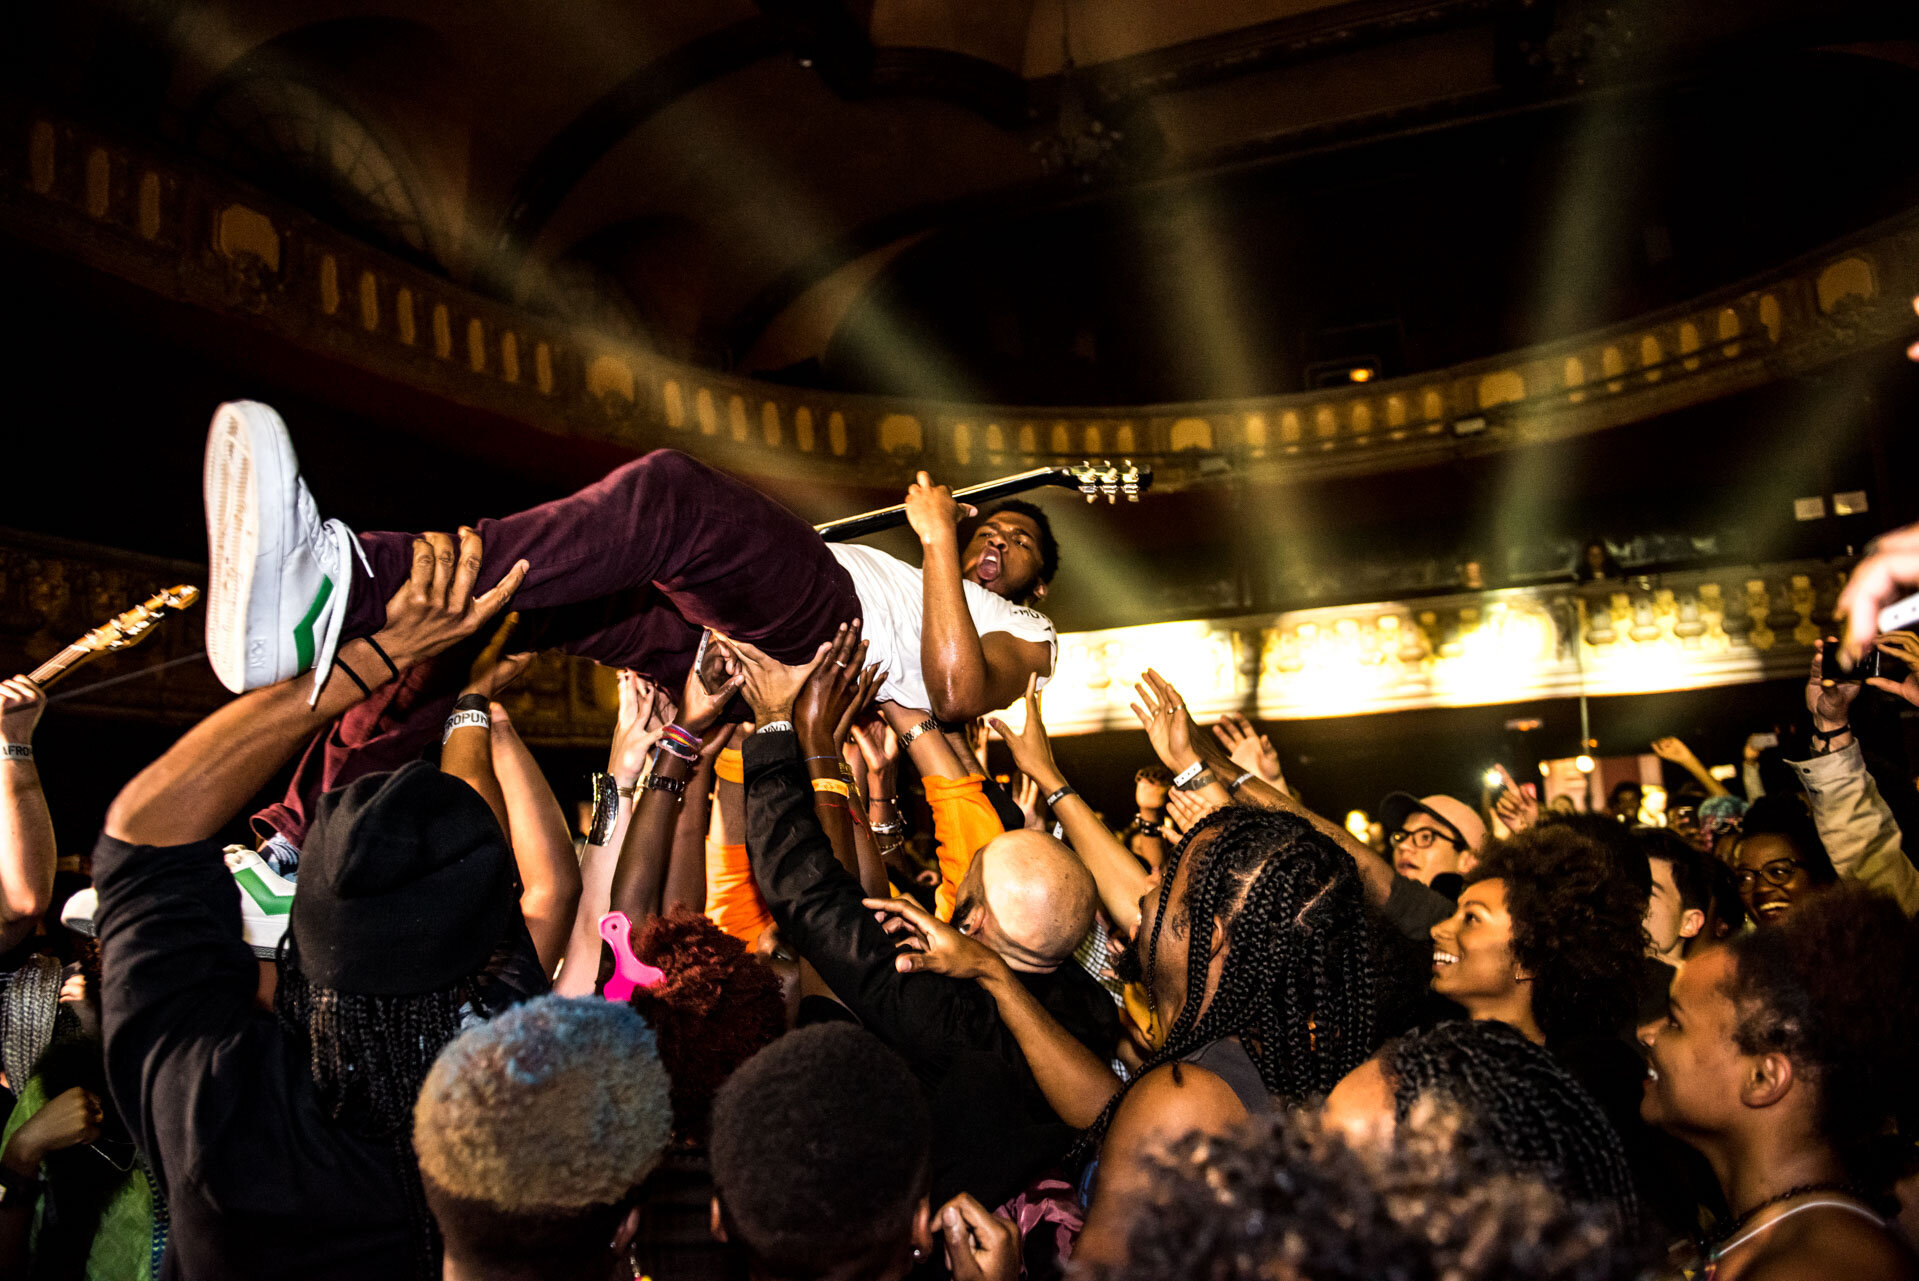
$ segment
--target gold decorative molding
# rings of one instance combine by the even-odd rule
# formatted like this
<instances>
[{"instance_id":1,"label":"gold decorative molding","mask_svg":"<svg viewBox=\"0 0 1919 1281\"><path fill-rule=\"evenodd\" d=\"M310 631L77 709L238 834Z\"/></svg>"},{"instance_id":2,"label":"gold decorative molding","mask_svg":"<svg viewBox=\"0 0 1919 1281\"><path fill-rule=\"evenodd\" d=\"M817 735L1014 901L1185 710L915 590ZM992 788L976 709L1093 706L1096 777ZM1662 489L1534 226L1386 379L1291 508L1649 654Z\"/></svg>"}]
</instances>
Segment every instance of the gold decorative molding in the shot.
<instances>
[{"instance_id":1,"label":"gold decorative molding","mask_svg":"<svg viewBox=\"0 0 1919 1281\"><path fill-rule=\"evenodd\" d=\"M1741 391L1913 333L1909 298L1919 290L1919 209L1909 211L1757 278L1610 329L1417 375L1301 394L1175 405L1073 409L925 403L791 388L677 364L632 345L486 298L385 253L192 161L126 145L74 123L19 106L0 113L0 225L10 233L118 276L167 298L240 318L287 341L449 400L515 419L546 433L594 438L638 452L671 444L745 472L820 472L890 484L917 466L962 478L1093 453L1152 458L1164 487L1205 480L1229 470L1275 478L1391 468L1597 431Z\"/></svg>"},{"instance_id":2,"label":"gold decorative molding","mask_svg":"<svg viewBox=\"0 0 1919 1281\"><path fill-rule=\"evenodd\" d=\"M1429 708L1522 703L1555 698L1656 693L1804 676L1849 565L1844 562L1806 561L1751 567L1739 566L1574 585L1510 589L1223 619L1187 621L1062 635L1058 672L1045 693L1047 727L1063 734L1138 728L1129 708L1138 674L1151 665L1174 683L1201 720L1237 710L1271 720L1315 719Z\"/></svg>"}]
</instances>

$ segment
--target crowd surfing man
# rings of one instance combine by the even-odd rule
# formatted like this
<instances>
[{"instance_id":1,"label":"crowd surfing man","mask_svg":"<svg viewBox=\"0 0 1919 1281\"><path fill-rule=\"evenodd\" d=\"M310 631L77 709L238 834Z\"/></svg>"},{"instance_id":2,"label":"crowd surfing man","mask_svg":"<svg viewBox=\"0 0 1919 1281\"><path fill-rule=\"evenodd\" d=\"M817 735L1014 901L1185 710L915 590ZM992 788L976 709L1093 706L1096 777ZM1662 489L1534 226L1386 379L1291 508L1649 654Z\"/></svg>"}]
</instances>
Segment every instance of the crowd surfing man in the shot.
<instances>
[{"instance_id":1,"label":"crowd surfing man","mask_svg":"<svg viewBox=\"0 0 1919 1281\"><path fill-rule=\"evenodd\" d=\"M1032 677L1050 678L1058 649L1054 626L1037 609L1058 566L1058 547L1041 509L1014 500L992 510L962 546L956 524L976 512L922 472L906 496L907 517L923 548L919 570L870 547L827 544L804 522L755 489L672 450L637 458L574 495L474 527L474 537L424 536L448 576L457 562L479 581L494 582L520 562L530 566L514 602L525 621L516 644L564 651L642 673L667 689L679 688L707 628L758 648L782 663L804 663L848 621L863 619L871 657L884 674L879 697L948 722L968 721L1014 701ZM353 535L341 521L321 519L278 413L253 401L223 404L213 417L205 463L210 569L207 614L208 659L224 685L238 693L313 672L316 695L340 669L358 687L399 668L376 648L340 662L343 643L373 636L384 624L384 603L409 576L420 540L403 532ZM298 847L314 797L350 781L354 772L378 772L413 758L439 727L454 691L444 672L422 671L382 691L308 754L286 801L259 819Z\"/></svg>"},{"instance_id":2,"label":"crowd surfing man","mask_svg":"<svg viewBox=\"0 0 1919 1281\"><path fill-rule=\"evenodd\" d=\"M491 773L489 733L482 725L450 730L439 770L419 760L328 793L314 811L275 990L262 1008L259 968L242 936L239 900L216 835L313 733L367 696L353 683L333 681L312 700L304 682L286 680L260 688L214 712L128 784L112 804L93 858L104 985L103 1022L107 1077L114 1103L165 1188L173 1224L165 1276L195 1278L415 1278L439 1273L439 1250L421 1193L411 1142L413 1105L435 1056L469 1018L486 1016L546 987L516 896L512 852L477 783ZM378 633L346 643L340 654L378 683L385 673L375 647L401 666L424 662L471 635L501 608L526 574L518 565L489 591L474 593L479 550L449 578L428 553L385 605Z\"/></svg>"}]
</instances>

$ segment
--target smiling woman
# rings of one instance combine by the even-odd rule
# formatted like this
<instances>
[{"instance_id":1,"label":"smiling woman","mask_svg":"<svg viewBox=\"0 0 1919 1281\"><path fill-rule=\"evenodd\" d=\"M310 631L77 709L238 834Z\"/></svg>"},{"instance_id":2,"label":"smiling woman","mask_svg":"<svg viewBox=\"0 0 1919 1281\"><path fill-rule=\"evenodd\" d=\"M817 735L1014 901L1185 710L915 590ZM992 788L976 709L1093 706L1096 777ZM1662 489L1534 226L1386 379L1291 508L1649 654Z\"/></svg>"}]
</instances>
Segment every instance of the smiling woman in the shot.
<instances>
[{"instance_id":1,"label":"smiling woman","mask_svg":"<svg viewBox=\"0 0 1919 1281\"><path fill-rule=\"evenodd\" d=\"M1812 819L1795 796L1764 796L1751 807L1731 852L1731 863L1742 900L1751 919L1763 926L1777 922L1811 891L1835 883L1838 878Z\"/></svg>"}]
</instances>

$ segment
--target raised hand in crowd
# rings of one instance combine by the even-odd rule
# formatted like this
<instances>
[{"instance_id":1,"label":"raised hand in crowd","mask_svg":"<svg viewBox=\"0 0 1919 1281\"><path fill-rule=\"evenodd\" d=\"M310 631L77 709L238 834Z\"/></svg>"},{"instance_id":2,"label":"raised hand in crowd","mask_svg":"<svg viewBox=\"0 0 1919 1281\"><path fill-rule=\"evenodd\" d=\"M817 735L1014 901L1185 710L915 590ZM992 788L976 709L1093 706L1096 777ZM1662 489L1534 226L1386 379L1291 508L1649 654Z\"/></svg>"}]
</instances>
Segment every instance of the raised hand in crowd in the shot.
<instances>
[{"instance_id":1,"label":"raised hand in crowd","mask_svg":"<svg viewBox=\"0 0 1919 1281\"><path fill-rule=\"evenodd\" d=\"M1537 797L1522 788L1503 765L1494 765L1499 781L1499 788L1492 804L1493 812L1509 834L1517 834L1534 826L1539 819L1539 802Z\"/></svg>"},{"instance_id":2,"label":"raised hand in crowd","mask_svg":"<svg viewBox=\"0 0 1919 1281\"><path fill-rule=\"evenodd\" d=\"M1022 1239L1019 1230L1014 1224L990 1211L970 1194L962 1193L947 1204L940 1213L939 1225L944 1241L948 1264L955 1281L1017 1281L1021 1274Z\"/></svg>"},{"instance_id":3,"label":"raised hand in crowd","mask_svg":"<svg viewBox=\"0 0 1919 1281\"><path fill-rule=\"evenodd\" d=\"M513 725L508 708L497 700L489 704L492 766L508 817L507 830L522 888L520 905L544 972L550 976L562 959L575 918L582 889L581 870L562 809L536 759Z\"/></svg>"},{"instance_id":4,"label":"raised hand in crowd","mask_svg":"<svg viewBox=\"0 0 1919 1281\"><path fill-rule=\"evenodd\" d=\"M1044 831L1046 827L1041 811L1041 796L1038 783L1029 776L1021 775L1014 786L1012 794L1014 802L1024 817L1023 825L1026 830Z\"/></svg>"},{"instance_id":5,"label":"raised hand in crowd","mask_svg":"<svg viewBox=\"0 0 1919 1281\"><path fill-rule=\"evenodd\" d=\"M621 670L617 677L619 708L606 771L621 787L630 787L636 783L644 770L648 757L667 725L673 722L678 711L669 695L646 677L630 670Z\"/></svg>"},{"instance_id":6,"label":"raised hand in crowd","mask_svg":"<svg viewBox=\"0 0 1919 1281\"><path fill-rule=\"evenodd\" d=\"M845 763L845 750L857 720L865 713L884 674L876 666L863 665L868 646L858 621L840 626L822 658L814 663L794 699L791 717L808 773L814 780L815 812L837 858L868 894L885 894L889 879L883 858L864 818L855 822L855 808L862 800L851 784L851 772Z\"/></svg>"},{"instance_id":7,"label":"raised hand in crowd","mask_svg":"<svg viewBox=\"0 0 1919 1281\"><path fill-rule=\"evenodd\" d=\"M1246 717L1236 712L1226 714L1214 727L1213 732L1227 752L1229 758L1242 772L1249 771L1280 790L1286 790L1278 755L1267 735L1257 733Z\"/></svg>"},{"instance_id":8,"label":"raised hand in crowd","mask_svg":"<svg viewBox=\"0 0 1919 1281\"><path fill-rule=\"evenodd\" d=\"M402 672L435 656L477 632L506 606L528 573L528 562L521 560L490 590L476 591L483 547L478 532L462 527L457 542L445 533L428 533L415 540L410 578L387 604L385 627L374 637ZM371 664L353 666L364 675L383 666L376 660Z\"/></svg>"},{"instance_id":9,"label":"raised hand in crowd","mask_svg":"<svg viewBox=\"0 0 1919 1281\"><path fill-rule=\"evenodd\" d=\"M678 723L693 734L703 736L721 720L728 705L744 684L745 672L736 656L722 648L719 655L720 669L727 676L719 689L709 692L696 664L689 672L682 691L678 711Z\"/></svg>"},{"instance_id":10,"label":"raised hand in crowd","mask_svg":"<svg viewBox=\"0 0 1919 1281\"><path fill-rule=\"evenodd\" d=\"M57 864L57 847L50 812L32 752L32 738L45 707L45 694L26 676L0 681L0 952L6 952L33 934L36 920L50 907Z\"/></svg>"},{"instance_id":11,"label":"raised hand in crowd","mask_svg":"<svg viewBox=\"0 0 1919 1281\"><path fill-rule=\"evenodd\" d=\"M1183 836L1208 815L1222 806L1215 801L1187 791L1175 790L1169 793L1166 806L1171 826L1179 836Z\"/></svg>"},{"instance_id":12,"label":"raised hand in crowd","mask_svg":"<svg viewBox=\"0 0 1919 1281\"><path fill-rule=\"evenodd\" d=\"M1805 703L1816 735L1827 735L1850 726L1850 708L1864 687L1860 682L1828 681L1822 676L1822 662L1825 640L1815 642L1808 681L1805 687ZM1844 746L1850 739L1850 732L1824 739L1832 750Z\"/></svg>"},{"instance_id":13,"label":"raised hand in crowd","mask_svg":"<svg viewBox=\"0 0 1919 1281\"><path fill-rule=\"evenodd\" d=\"M1894 681L1882 676L1872 676L1865 682L1870 686L1901 698L1910 704L1919 706L1919 635L1901 630L1884 634L1873 643L1881 654L1904 663L1908 669L1902 680Z\"/></svg>"},{"instance_id":14,"label":"raised hand in crowd","mask_svg":"<svg viewBox=\"0 0 1919 1281\"><path fill-rule=\"evenodd\" d=\"M1714 777L1688 745L1674 735L1653 740L1650 750L1661 759L1679 766L1704 787L1708 795L1721 796L1730 794L1722 782Z\"/></svg>"},{"instance_id":15,"label":"raised hand in crowd","mask_svg":"<svg viewBox=\"0 0 1919 1281\"><path fill-rule=\"evenodd\" d=\"M740 692L754 713L755 724L762 729L777 722L792 722L795 701L807 679L825 660L835 641L821 642L811 659L799 665L789 665L779 661L750 643L734 640L716 632L713 638L739 662L742 681ZM854 620L853 627L858 629L860 620Z\"/></svg>"},{"instance_id":16,"label":"raised hand in crowd","mask_svg":"<svg viewBox=\"0 0 1919 1281\"><path fill-rule=\"evenodd\" d=\"M1004 958L987 945L939 919L909 898L868 898L862 904L872 910L900 950L894 965L902 973L933 973L959 979L985 979L1008 969Z\"/></svg>"},{"instance_id":17,"label":"raised hand in crowd","mask_svg":"<svg viewBox=\"0 0 1919 1281\"><path fill-rule=\"evenodd\" d=\"M865 768L867 794L871 801L894 800L898 792L898 767L901 753L899 735L884 717L876 716L854 722L853 739Z\"/></svg>"},{"instance_id":18,"label":"raised hand in crowd","mask_svg":"<svg viewBox=\"0 0 1919 1281\"><path fill-rule=\"evenodd\" d=\"M1864 657L1879 634L1879 611L1919 588L1919 523L1887 533L1873 543L1868 555L1855 567L1838 599L1834 616L1845 621L1844 655L1855 662Z\"/></svg>"},{"instance_id":19,"label":"raised hand in crowd","mask_svg":"<svg viewBox=\"0 0 1919 1281\"><path fill-rule=\"evenodd\" d=\"M456 709L483 713L483 718L462 723L456 716L442 743L441 770L470 784L488 804L503 832L511 832L511 823L504 792L494 766L490 711L495 699L532 663L534 652L507 653L510 639L520 620L516 611L507 613L472 663Z\"/></svg>"}]
</instances>

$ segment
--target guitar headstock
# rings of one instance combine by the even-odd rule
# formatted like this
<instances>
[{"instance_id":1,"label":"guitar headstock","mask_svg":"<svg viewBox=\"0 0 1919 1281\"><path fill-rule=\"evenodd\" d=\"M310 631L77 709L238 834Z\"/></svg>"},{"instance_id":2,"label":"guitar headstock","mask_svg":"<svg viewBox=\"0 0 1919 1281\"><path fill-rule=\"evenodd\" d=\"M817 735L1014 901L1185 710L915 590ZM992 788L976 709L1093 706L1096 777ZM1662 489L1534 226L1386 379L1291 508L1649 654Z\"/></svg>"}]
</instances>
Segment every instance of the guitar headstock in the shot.
<instances>
[{"instance_id":1,"label":"guitar headstock","mask_svg":"<svg viewBox=\"0 0 1919 1281\"><path fill-rule=\"evenodd\" d=\"M189 585L180 585L157 593L141 604L120 614L105 624L89 632L75 644L75 648L95 652L112 652L126 649L142 641L161 620L170 614L191 608L200 599L200 589Z\"/></svg>"},{"instance_id":2,"label":"guitar headstock","mask_svg":"<svg viewBox=\"0 0 1919 1281\"><path fill-rule=\"evenodd\" d=\"M1129 460L1089 460L1055 469L1059 474L1055 483L1078 490L1090 503L1103 496L1113 504L1123 495L1129 502L1134 502L1151 487L1154 473L1150 464L1139 464Z\"/></svg>"}]
</instances>

